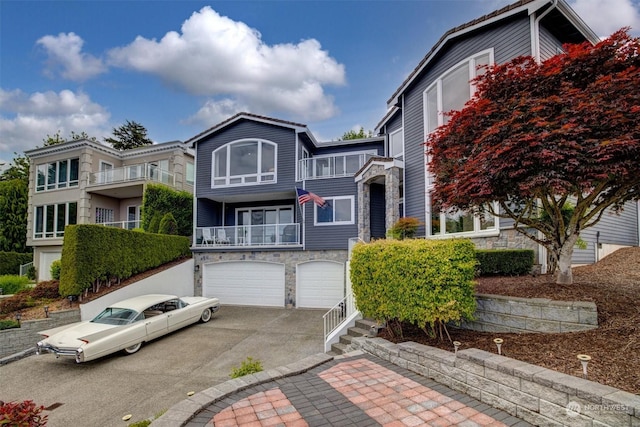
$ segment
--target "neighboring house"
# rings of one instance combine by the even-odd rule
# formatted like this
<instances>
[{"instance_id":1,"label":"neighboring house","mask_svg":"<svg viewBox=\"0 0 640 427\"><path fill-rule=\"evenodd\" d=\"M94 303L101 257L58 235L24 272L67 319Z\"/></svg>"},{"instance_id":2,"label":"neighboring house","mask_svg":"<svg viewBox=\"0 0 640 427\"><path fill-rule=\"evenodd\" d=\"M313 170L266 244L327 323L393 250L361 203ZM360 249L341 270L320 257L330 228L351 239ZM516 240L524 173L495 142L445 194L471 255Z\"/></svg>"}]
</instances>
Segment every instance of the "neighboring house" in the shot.
<instances>
[{"instance_id":1,"label":"neighboring house","mask_svg":"<svg viewBox=\"0 0 640 427\"><path fill-rule=\"evenodd\" d=\"M50 264L61 257L65 225L73 224L101 224L129 229L140 227L140 210L145 187L148 182L162 183L177 190L193 191L194 162L192 152L180 141L155 144L128 150L119 151L100 143L88 140L77 140L34 149L24 152L30 161L29 198L27 225L27 245L34 248L34 262L39 280L50 280Z\"/></svg>"},{"instance_id":2,"label":"neighboring house","mask_svg":"<svg viewBox=\"0 0 640 427\"><path fill-rule=\"evenodd\" d=\"M483 70L478 66L506 62L518 56L528 55L542 61L561 52L564 43L598 42L599 38L563 0L522 0L446 32L391 97L387 102L388 112L375 129L380 133L388 136L392 156L404 159L403 177L404 191L404 215L418 218L426 224L420 232L428 238L469 237L481 248L531 248L536 251L538 264L546 265L545 250L513 229L513 221L489 217L482 218L462 212L448 214L432 209L429 197L432 184L427 165L424 142L430 133L449 119L445 112L462 109L465 103L472 96L474 88L469 81ZM638 246L638 203L628 203L621 217L606 213L598 226L581 233L588 246L585 250L575 249L574 264L592 263L604 254L606 247L596 251L596 244Z\"/></svg>"},{"instance_id":3,"label":"neighboring house","mask_svg":"<svg viewBox=\"0 0 640 427\"><path fill-rule=\"evenodd\" d=\"M187 141L196 151L196 170L193 249L196 266L196 294L211 295L228 304L330 308L345 296L345 263L348 257L349 241L358 237L358 195L354 175L367 161L383 154L385 137L378 137L352 141L317 142L305 125L244 113L240 113ZM321 208L312 201L299 207L296 188L304 189L325 198L328 206ZM380 232L384 237L384 224Z\"/></svg>"},{"instance_id":4,"label":"neighboring house","mask_svg":"<svg viewBox=\"0 0 640 427\"><path fill-rule=\"evenodd\" d=\"M432 183L427 166L424 143L431 132L447 120L445 112L462 108L475 90L470 82L478 72L478 66L505 62L522 55L531 55L541 61L561 52L564 43L598 42L598 38L563 0L523 0L446 32L390 98L387 113L375 129L380 136L361 140L317 142L305 125L246 113L238 114L186 141L196 152L196 169L193 252L196 264L196 294L219 297L223 303L266 306L331 307L345 295L345 279L350 241L384 238L388 229L402 216L415 217L424 223L418 234L427 238L468 237L480 248L534 248L538 263L545 265L545 251L532 241L514 230L512 221L489 217L482 218L464 213L448 214L432 210L429 195ZM582 234L588 249L575 251L574 263L593 263L610 248L639 245L639 203L629 203L621 216L605 215L600 224ZM326 199L331 207L323 209L309 202L299 208L296 196L296 187L308 190Z\"/></svg>"}]
</instances>

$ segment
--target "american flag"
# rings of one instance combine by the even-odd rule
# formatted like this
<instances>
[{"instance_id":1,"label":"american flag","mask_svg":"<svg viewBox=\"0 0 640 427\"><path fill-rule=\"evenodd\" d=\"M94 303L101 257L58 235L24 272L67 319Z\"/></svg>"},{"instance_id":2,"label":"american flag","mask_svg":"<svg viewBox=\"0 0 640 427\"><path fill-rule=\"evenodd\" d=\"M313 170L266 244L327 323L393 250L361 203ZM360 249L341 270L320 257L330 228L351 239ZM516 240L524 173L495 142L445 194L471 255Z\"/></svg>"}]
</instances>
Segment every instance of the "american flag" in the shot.
<instances>
[{"instance_id":1,"label":"american flag","mask_svg":"<svg viewBox=\"0 0 640 427\"><path fill-rule=\"evenodd\" d=\"M309 201L313 201L317 205L323 209L328 203L321 197L313 193L300 188L296 188L298 199L299 204L302 205Z\"/></svg>"}]
</instances>

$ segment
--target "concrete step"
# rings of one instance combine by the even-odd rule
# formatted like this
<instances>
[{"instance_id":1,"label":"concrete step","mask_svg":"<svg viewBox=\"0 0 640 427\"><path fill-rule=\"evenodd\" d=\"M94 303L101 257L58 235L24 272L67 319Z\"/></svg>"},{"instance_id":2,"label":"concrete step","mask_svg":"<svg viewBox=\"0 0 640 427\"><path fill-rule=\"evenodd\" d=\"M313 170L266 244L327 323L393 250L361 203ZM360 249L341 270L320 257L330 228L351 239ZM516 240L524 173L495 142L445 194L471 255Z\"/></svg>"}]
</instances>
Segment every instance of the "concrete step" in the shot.
<instances>
[{"instance_id":1,"label":"concrete step","mask_svg":"<svg viewBox=\"0 0 640 427\"><path fill-rule=\"evenodd\" d=\"M341 335L340 338L339 342L348 345L350 345L354 336L350 335Z\"/></svg>"},{"instance_id":2,"label":"concrete step","mask_svg":"<svg viewBox=\"0 0 640 427\"><path fill-rule=\"evenodd\" d=\"M342 343L333 343L331 347L331 352L335 353L339 355L341 354L345 354L349 345Z\"/></svg>"},{"instance_id":3,"label":"concrete step","mask_svg":"<svg viewBox=\"0 0 640 427\"><path fill-rule=\"evenodd\" d=\"M358 327L350 327L352 328L348 328L347 333L348 335L358 337L364 336L368 336L371 330L367 329L363 329Z\"/></svg>"},{"instance_id":4,"label":"concrete step","mask_svg":"<svg viewBox=\"0 0 640 427\"><path fill-rule=\"evenodd\" d=\"M356 320L355 325L356 327L367 330L368 331L372 326L376 326L378 324L374 321L369 319L358 319L360 320Z\"/></svg>"}]
</instances>

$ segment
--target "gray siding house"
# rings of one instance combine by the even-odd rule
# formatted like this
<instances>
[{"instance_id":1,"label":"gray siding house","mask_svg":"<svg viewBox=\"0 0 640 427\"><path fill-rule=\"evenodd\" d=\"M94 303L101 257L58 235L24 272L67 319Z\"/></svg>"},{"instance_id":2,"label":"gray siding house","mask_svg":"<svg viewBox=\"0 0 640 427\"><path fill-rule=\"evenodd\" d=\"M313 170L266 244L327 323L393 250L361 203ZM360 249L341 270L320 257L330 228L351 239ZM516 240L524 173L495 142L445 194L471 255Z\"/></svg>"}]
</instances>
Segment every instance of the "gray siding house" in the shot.
<instances>
[{"instance_id":1,"label":"gray siding house","mask_svg":"<svg viewBox=\"0 0 640 427\"><path fill-rule=\"evenodd\" d=\"M362 140L318 142L305 125L246 113L240 113L186 141L196 151L196 168L193 251L196 265L196 294L218 297L227 304L329 308L342 300L346 293L345 282L349 245L356 240L367 241L386 236L387 230L401 217L415 217L425 224L418 232L419 236L432 239L463 237L472 239L478 248L532 248L544 269L546 262L545 250L514 230L512 221L489 217L481 218L462 212L451 214L432 210L429 198L432 183L427 165L424 142L430 133L447 120L446 112L461 109L472 96L474 88L469 82L480 72L479 66L505 62L522 55L531 55L541 62L560 52L565 43L597 42L598 38L563 0L522 0L446 32L389 99L386 113L376 128L378 136ZM620 216L606 214L598 226L582 234L588 248L575 251L574 264L592 263L620 246L639 246L639 204L633 201ZM322 208L311 202L298 206L296 187L324 197L329 207Z\"/></svg>"},{"instance_id":2,"label":"gray siding house","mask_svg":"<svg viewBox=\"0 0 640 427\"><path fill-rule=\"evenodd\" d=\"M196 294L216 296L225 304L330 308L345 296L345 266L348 256L349 241L358 237L357 214L358 209L357 186L353 177L369 159L379 157L384 151L384 136L353 141L318 142L305 125L246 113L240 113L187 141L195 150L196 166L193 247L196 269ZM303 189L324 198L327 206L321 207L311 202L299 205L297 189Z\"/></svg>"},{"instance_id":3,"label":"gray siding house","mask_svg":"<svg viewBox=\"0 0 640 427\"><path fill-rule=\"evenodd\" d=\"M403 215L419 218L426 225L421 232L426 238L469 237L481 248L531 248L535 250L540 264L547 264L544 249L514 230L512 221L498 218L480 218L465 213L447 214L433 210L428 196L432 185L428 169L423 143L433 131L447 120L446 112L461 109L471 97L474 89L470 82L480 71L477 66L503 63L522 55L528 55L542 61L561 52L564 43L599 42L598 38L563 0L522 0L446 32L387 102L388 112L375 129L392 141L399 155L390 155L404 161L401 181L404 186ZM592 263L619 246L638 246L638 203L628 203L622 215L606 215L599 225L581 235L588 245L587 249L575 251L574 264Z\"/></svg>"}]
</instances>

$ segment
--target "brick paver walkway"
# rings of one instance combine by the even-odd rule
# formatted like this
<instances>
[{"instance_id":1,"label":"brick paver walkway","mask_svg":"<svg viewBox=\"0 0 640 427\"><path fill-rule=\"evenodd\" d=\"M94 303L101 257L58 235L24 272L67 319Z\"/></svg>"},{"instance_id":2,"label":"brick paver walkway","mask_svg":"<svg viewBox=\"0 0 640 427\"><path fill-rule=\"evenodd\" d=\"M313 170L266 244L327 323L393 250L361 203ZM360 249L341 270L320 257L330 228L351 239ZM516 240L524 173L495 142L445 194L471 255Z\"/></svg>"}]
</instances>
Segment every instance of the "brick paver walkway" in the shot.
<instances>
[{"instance_id":1,"label":"brick paver walkway","mask_svg":"<svg viewBox=\"0 0 640 427\"><path fill-rule=\"evenodd\" d=\"M248 388L211 405L188 423L188 427L265 426L383 426L387 427L414 426L458 426L469 427L492 426L531 426L525 422L458 392L385 361L365 354L326 363L302 374L284 378Z\"/></svg>"}]
</instances>

